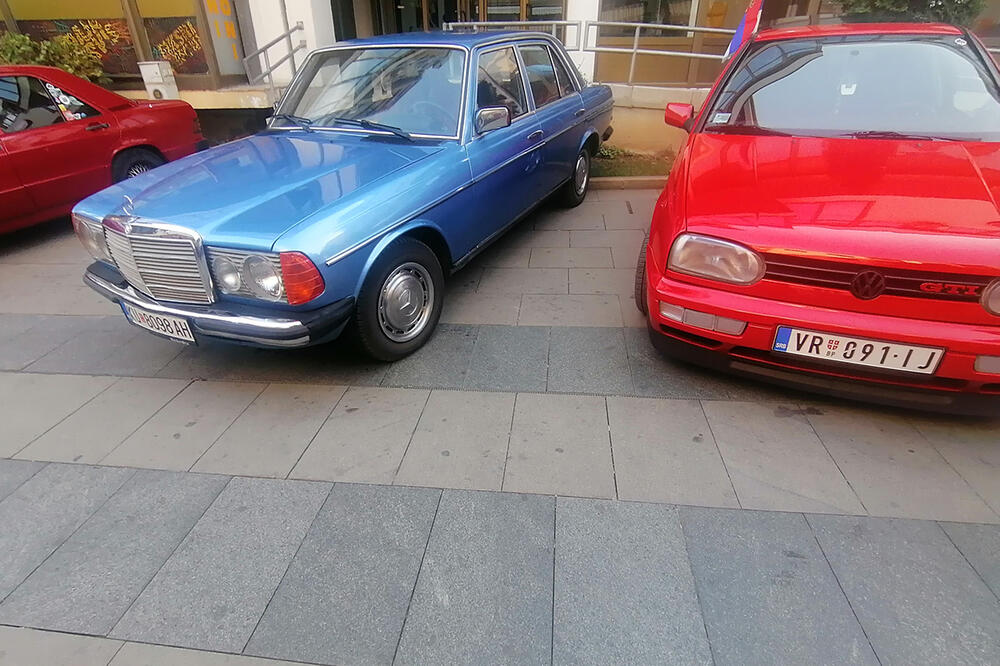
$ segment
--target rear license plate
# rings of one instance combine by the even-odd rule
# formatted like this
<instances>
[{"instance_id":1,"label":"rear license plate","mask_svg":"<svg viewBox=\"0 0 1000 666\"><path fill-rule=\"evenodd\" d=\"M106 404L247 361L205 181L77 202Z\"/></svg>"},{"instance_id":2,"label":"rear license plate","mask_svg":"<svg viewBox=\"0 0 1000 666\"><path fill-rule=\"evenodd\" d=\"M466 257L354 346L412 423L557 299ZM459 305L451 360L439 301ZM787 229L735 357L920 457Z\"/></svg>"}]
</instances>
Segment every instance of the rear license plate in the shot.
<instances>
[{"instance_id":1,"label":"rear license plate","mask_svg":"<svg viewBox=\"0 0 1000 666\"><path fill-rule=\"evenodd\" d=\"M122 308L126 317L131 323L154 333L176 340L194 343L195 339L186 320L182 318L152 313L123 302Z\"/></svg>"},{"instance_id":2,"label":"rear license plate","mask_svg":"<svg viewBox=\"0 0 1000 666\"><path fill-rule=\"evenodd\" d=\"M772 349L777 352L854 365L930 375L935 373L944 355L944 349L893 343L781 326L778 330Z\"/></svg>"}]
</instances>

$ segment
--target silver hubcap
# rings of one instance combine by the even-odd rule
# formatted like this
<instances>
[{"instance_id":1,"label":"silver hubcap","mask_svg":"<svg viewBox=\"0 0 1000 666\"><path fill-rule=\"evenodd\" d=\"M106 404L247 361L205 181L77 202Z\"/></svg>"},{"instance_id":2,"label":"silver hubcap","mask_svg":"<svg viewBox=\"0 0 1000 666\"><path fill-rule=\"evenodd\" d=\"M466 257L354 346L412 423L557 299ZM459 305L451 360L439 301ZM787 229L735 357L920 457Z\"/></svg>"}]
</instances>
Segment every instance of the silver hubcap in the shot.
<instances>
[{"instance_id":1,"label":"silver hubcap","mask_svg":"<svg viewBox=\"0 0 1000 666\"><path fill-rule=\"evenodd\" d=\"M150 170L149 165L143 162L137 162L132 165L127 171L127 177L130 178L137 176Z\"/></svg>"},{"instance_id":2,"label":"silver hubcap","mask_svg":"<svg viewBox=\"0 0 1000 666\"><path fill-rule=\"evenodd\" d=\"M396 268L385 280L379 295L378 311L379 323L384 334L395 342L406 342L418 336L425 328L430 318L434 301L434 286L428 271L420 264L408 262Z\"/></svg>"},{"instance_id":3,"label":"silver hubcap","mask_svg":"<svg viewBox=\"0 0 1000 666\"><path fill-rule=\"evenodd\" d=\"M582 195L587 186L589 177L589 164L586 155L581 153L578 157L575 169L575 174L574 178L575 186L576 195Z\"/></svg>"}]
</instances>

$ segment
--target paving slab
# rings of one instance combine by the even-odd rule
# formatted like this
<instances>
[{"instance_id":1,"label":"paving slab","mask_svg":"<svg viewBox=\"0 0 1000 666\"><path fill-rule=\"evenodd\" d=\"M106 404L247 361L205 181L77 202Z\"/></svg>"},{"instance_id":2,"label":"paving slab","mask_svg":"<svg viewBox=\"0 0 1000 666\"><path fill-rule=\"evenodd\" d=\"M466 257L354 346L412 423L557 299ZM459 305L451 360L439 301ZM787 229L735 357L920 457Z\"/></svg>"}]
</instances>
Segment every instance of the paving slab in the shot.
<instances>
[{"instance_id":1,"label":"paving slab","mask_svg":"<svg viewBox=\"0 0 1000 666\"><path fill-rule=\"evenodd\" d=\"M248 644L246 653L326 664L386 664L392 661L439 501L440 490L337 484L322 508Z\"/></svg>"},{"instance_id":2,"label":"paving slab","mask_svg":"<svg viewBox=\"0 0 1000 666\"><path fill-rule=\"evenodd\" d=\"M51 464L43 468L0 502L0 600L5 598L119 488L135 472L131 470L72 465Z\"/></svg>"},{"instance_id":3,"label":"paving slab","mask_svg":"<svg viewBox=\"0 0 1000 666\"><path fill-rule=\"evenodd\" d=\"M443 323L477 325L483 324L512 326L516 325L520 304L520 294L495 294L449 290L446 296L440 321Z\"/></svg>"},{"instance_id":4,"label":"paving slab","mask_svg":"<svg viewBox=\"0 0 1000 666\"><path fill-rule=\"evenodd\" d=\"M102 297L84 284L81 278L84 269L81 265L28 263L15 264L0 264L0 311L11 313L22 313L84 315L103 315L121 313L120 308ZM44 288L37 287L44 284Z\"/></svg>"},{"instance_id":5,"label":"paving slab","mask_svg":"<svg viewBox=\"0 0 1000 666\"><path fill-rule=\"evenodd\" d=\"M807 516L816 536L882 663L916 664L969 663L997 663L1000 659L1000 601L988 588L938 525L932 522L884 518L865 518L841 516Z\"/></svg>"},{"instance_id":6,"label":"paving slab","mask_svg":"<svg viewBox=\"0 0 1000 666\"><path fill-rule=\"evenodd\" d=\"M181 470L188 470L199 458L245 410L265 388L266 384L205 381L197 381L192 383L104 458L102 464Z\"/></svg>"},{"instance_id":7,"label":"paving slab","mask_svg":"<svg viewBox=\"0 0 1000 666\"><path fill-rule=\"evenodd\" d=\"M414 432L394 481L396 485L500 491L502 485L504 465L510 434L515 396L511 393L486 393L467 391L447 391L435 390L430 396Z\"/></svg>"},{"instance_id":8,"label":"paving slab","mask_svg":"<svg viewBox=\"0 0 1000 666\"><path fill-rule=\"evenodd\" d=\"M860 625L802 514L693 508L681 508L681 518L706 625L717 664L878 664L877 660Z\"/></svg>"},{"instance_id":9,"label":"paving slab","mask_svg":"<svg viewBox=\"0 0 1000 666\"><path fill-rule=\"evenodd\" d=\"M631 229L627 230L578 230L570 231L570 247L634 248L638 256L638 247L645 238L645 231Z\"/></svg>"},{"instance_id":10,"label":"paving slab","mask_svg":"<svg viewBox=\"0 0 1000 666\"><path fill-rule=\"evenodd\" d=\"M478 285L478 293L496 294L568 294L568 269L562 268L486 268Z\"/></svg>"},{"instance_id":11,"label":"paving slab","mask_svg":"<svg viewBox=\"0 0 1000 666\"><path fill-rule=\"evenodd\" d=\"M712 657L686 552L684 538L676 508L670 506L559 497L556 506L556 546L553 633L553 664L667 663L712 664Z\"/></svg>"},{"instance_id":12,"label":"paving slab","mask_svg":"<svg viewBox=\"0 0 1000 666\"><path fill-rule=\"evenodd\" d=\"M346 387L308 384L270 384L211 446L191 469L196 471L283 478L287 476L346 391Z\"/></svg>"},{"instance_id":13,"label":"paving slab","mask_svg":"<svg viewBox=\"0 0 1000 666\"><path fill-rule=\"evenodd\" d=\"M571 268L569 272L569 290L571 294L614 294L626 297L632 297L634 293L634 283L635 273L634 269L600 268Z\"/></svg>"},{"instance_id":14,"label":"paving slab","mask_svg":"<svg viewBox=\"0 0 1000 666\"><path fill-rule=\"evenodd\" d=\"M828 406L807 412L807 418L870 514L874 515L973 522L1000 522L1000 515L993 512L965 481L904 417L857 407Z\"/></svg>"},{"instance_id":15,"label":"paving slab","mask_svg":"<svg viewBox=\"0 0 1000 666\"><path fill-rule=\"evenodd\" d=\"M535 217L534 228L541 231L556 230L605 230L605 223L604 209L599 204L582 205L572 210L556 211L542 211Z\"/></svg>"},{"instance_id":16,"label":"paving slab","mask_svg":"<svg viewBox=\"0 0 1000 666\"><path fill-rule=\"evenodd\" d=\"M473 260L476 265L486 267L528 267L531 251L531 247L510 245L501 241L490 247Z\"/></svg>"},{"instance_id":17,"label":"paving slab","mask_svg":"<svg viewBox=\"0 0 1000 666\"><path fill-rule=\"evenodd\" d=\"M12 493L44 467L44 463L18 460L0 459L0 501Z\"/></svg>"},{"instance_id":18,"label":"paving slab","mask_svg":"<svg viewBox=\"0 0 1000 666\"><path fill-rule=\"evenodd\" d=\"M612 265L612 258L610 248L605 247L575 248L564 247L566 248L531 248L529 266L535 268L567 268L571 269L590 268L597 268L610 269Z\"/></svg>"},{"instance_id":19,"label":"paving slab","mask_svg":"<svg viewBox=\"0 0 1000 666\"><path fill-rule=\"evenodd\" d=\"M601 327L621 327L623 323L620 303L617 295L544 295L525 293L522 298L518 321L518 325L543 326L578 326Z\"/></svg>"},{"instance_id":20,"label":"paving slab","mask_svg":"<svg viewBox=\"0 0 1000 666\"><path fill-rule=\"evenodd\" d=\"M461 388L465 381L479 329L475 326L465 326L449 324L439 324L432 337L425 346L413 354L392 364L387 371L383 384L388 386L434 388Z\"/></svg>"},{"instance_id":21,"label":"paving slab","mask_svg":"<svg viewBox=\"0 0 1000 666\"><path fill-rule=\"evenodd\" d=\"M291 662L267 659L254 657L156 645L126 642L108 666L296 666Z\"/></svg>"},{"instance_id":22,"label":"paving slab","mask_svg":"<svg viewBox=\"0 0 1000 666\"><path fill-rule=\"evenodd\" d=\"M295 478L391 484L430 393L426 390L391 388L352 387L344 395L290 474Z\"/></svg>"},{"instance_id":23,"label":"paving slab","mask_svg":"<svg viewBox=\"0 0 1000 666\"><path fill-rule=\"evenodd\" d=\"M144 470L139 470L0 605L0 622L76 633L106 635L225 486L227 477Z\"/></svg>"},{"instance_id":24,"label":"paving slab","mask_svg":"<svg viewBox=\"0 0 1000 666\"><path fill-rule=\"evenodd\" d=\"M67 417L115 382L116 378L66 375L51 375L16 373L0 373L0 403L3 407L3 417L0 421L0 457L11 457L28 444Z\"/></svg>"},{"instance_id":25,"label":"paving slab","mask_svg":"<svg viewBox=\"0 0 1000 666\"><path fill-rule=\"evenodd\" d=\"M506 246L523 247L557 248L570 246L570 230L533 230L527 220L525 224L519 225L506 234L502 241Z\"/></svg>"},{"instance_id":26,"label":"paving slab","mask_svg":"<svg viewBox=\"0 0 1000 666\"><path fill-rule=\"evenodd\" d=\"M89 463L99 462L158 411L180 393L188 384L188 380L179 380L125 377L120 379L75 412L36 439L18 454L19 458L68 462Z\"/></svg>"},{"instance_id":27,"label":"paving slab","mask_svg":"<svg viewBox=\"0 0 1000 666\"><path fill-rule=\"evenodd\" d=\"M936 418L912 418L913 424L932 445L995 512L1000 515L1000 420L964 419L940 416Z\"/></svg>"},{"instance_id":28,"label":"paving slab","mask_svg":"<svg viewBox=\"0 0 1000 666\"><path fill-rule=\"evenodd\" d=\"M111 633L113 637L144 642L241 653L331 487L329 484L234 477L124 615Z\"/></svg>"},{"instance_id":29,"label":"paving slab","mask_svg":"<svg viewBox=\"0 0 1000 666\"><path fill-rule=\"evenodd\" d=\"M554 498L508 494L445 490L442 495L399 644L395 662L401 664L549 664L551 654L554 515Z\"/></svg>"},{"instance_id":30,"label":"paving slab","mask_svg":"<svg viewBox=\"0 0 1000 666\"><path fill-rule=\"evenodd\" d=\"M698 401L664 400L637 398L609 397L607 401L619 499L703 506L739 508L736 495L701 405Z\"/></svg>"},{"instance_id":31,"label":"paving slab","mask_svg":"<svg viewBox=\"0 0 1000 666\"><path fill-rule=\"evenodd\" d=\"M613 395L630 394L634 392L623 330L619 327L555 327L551 329L549 351L549 368L547 386L549 392L605 394Z\"/></svg>"},{"instance_id":32,"label":"paving slab","mask_svg":"<svg viewBox=\"0 0 1000 666\"><path fill-rule=\"evenodd\" d=\"M0 666L25 666L31 664L50 666L106 666L122 646L122 641L86 636L80 636L41 631L33 629L0 626Z\"/></svg>"},{"instance_id":33,"label":"paving slab","mask_svg":"<svg viewBox=\"0 0 1000 666\"><path fill-rule=\"evenodd\" d=\"M473 390L528 391L544 392L546 388L548 368L550 329L546 327L482 326L477 339L464 388Z\"/></svg>"},{"instance_id":34,"label":"paving slab","mask_svg":"<svg viewBox=\"0 0 1000 666\"><path fill-rule=\"evenodd\" d=\"M802 409L793 404L704 401L703 406L742 507L766 510L864 514L865 510L810 425Z\"/></svg>"},{"instance_id":35,"label":"paving slab","mask_svg":"<svg viewBox=\"0 0 1000 666\"><path fill-rule=\"evenodd\" d=\"M940 523L942 527L956 547L998 598L1000 598L1000 526L992 525L980 525L964 523Z\"/></svg>"},{"instance_id":36,"label":"paving slab","mask_svg":"<svg viewBox=\"0 0 1000 666\"><path fill-rule=\"evenodd\" d=\"M527 492L613 499L616 495L613 464L604 397L548 394L518 394L515 405L514 417L504 479L503 491Z\"/></svg>"},{"instance_id":37,"label":"paving slab","mask_svg":"<svg viewBox=\"0 0 1000 666\"><path fill-rule=\"evenodd\" d=\"M121 316L102 318L102 325L76 335L27 367L27 371L130 376L152 376L184 350L184 345L158 337L130 324Z\"/></svg>"},{"instance_id":38,"label":"paving slab","mask_svg":"<svg viewBox=\"0 0 1000 666\"><path fill-rule=\"evenodd\" d=\"M45 321L55 321L55 317L40 317L36 315L0 314L0 370L19 370L57 346L63 342L59 330L44 326ZM49 333L47 340L38 335L32 336L31 332L36 326L40 326Z\"/></svg>"}]
</instances>

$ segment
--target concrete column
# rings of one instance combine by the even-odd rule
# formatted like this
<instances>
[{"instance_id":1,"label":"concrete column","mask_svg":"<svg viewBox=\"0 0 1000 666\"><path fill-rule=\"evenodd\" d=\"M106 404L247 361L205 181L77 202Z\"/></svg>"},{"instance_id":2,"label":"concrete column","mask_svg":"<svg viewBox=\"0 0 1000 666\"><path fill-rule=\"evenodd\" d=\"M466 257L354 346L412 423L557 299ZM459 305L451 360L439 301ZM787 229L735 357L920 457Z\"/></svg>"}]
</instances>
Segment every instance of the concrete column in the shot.
<instances>
[{"instance_id":1,"label":"concrete column","mask_svg":"<svg viewBox=\"0 0 1000 666\"><path fill-rule=\"evenodd\" d=\"M566 21L595 21L599 19L600 13L600 0L567 0ZM594 79L595 69L595 54L591 52L571 50L569 54L586 80L591 83ZM585 35L580 32L581 45L585 44ZM596 40L597 28L590 30L595 36L591 38ZM571 36L567 34L567 40L571 40Z\"/></svg>"},{"instance_id":2,"label":"concrete column","mask_svg":"<svg viewBox=\"0 0 1000 666\"><path fill-rule=\"evenodd\" d=\"M295 62L300 66L309 50L332 44L336 41L330 0L285 0L289 27L293 27L299 21L303 22L305 30L293 33L292 39L294 47L303 38L306 42L308 51L296 53ZM266 43L281 34L284 29L281 16L280 0L249 0L250 19L253 23L253 34L258 45ZM286 64L274 71L275 84L282 87L288 84L292 77L291 67ZM280 42L268 51L272 63L287 55L287 47L284 42ZM261 58L261 69L265 67Z\"/></svg>"}]
</instances>

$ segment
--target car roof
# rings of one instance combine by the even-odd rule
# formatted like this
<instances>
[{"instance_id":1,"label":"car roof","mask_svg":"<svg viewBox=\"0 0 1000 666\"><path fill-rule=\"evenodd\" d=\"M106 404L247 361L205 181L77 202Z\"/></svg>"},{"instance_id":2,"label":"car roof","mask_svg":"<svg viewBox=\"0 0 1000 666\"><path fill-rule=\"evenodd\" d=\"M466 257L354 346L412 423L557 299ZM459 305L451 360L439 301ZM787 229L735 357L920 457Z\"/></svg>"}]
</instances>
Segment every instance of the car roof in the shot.
<instances>
[{"instance_id":1,"label":"car roof","mask_svg":"<svg viewBox=\"0 0 1000 666\"><path fill-rule=\"evenodd\" d=\"M339 44L360 45L416 45L463 46L470 49L497 41L515 38L552 39L550 34L539 32L509 30L505 31L440 31L400 33L348 40Z\"/></svg>"},{"instance_id":2,"label":"car roof","mask_svg":"<svg viewBox=\"0 0 1000 666\"><path fill-rule=\"evenodd\" d=\"M769 41L802 38L813 38L829 36L872 35L963 35L962 30L955 26L942 23L840 23L779 28L764 30L757 34L753 41Z\"/></svg>"},{"instance_id":3,"label":"car roof","mask_svg":"<svg viewBox=\"0 0 1000 666\"><path fill-rule=\"evenodd\" d=\"M55 67L35 65L12 65L0 64L0 76L29 76L42 79L84 98L89 104L109 110L115 110L134 105L132 101L114 92Z\"/></svg>"}]
</instances>

